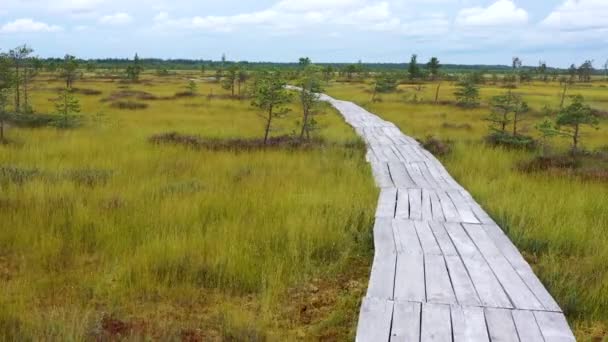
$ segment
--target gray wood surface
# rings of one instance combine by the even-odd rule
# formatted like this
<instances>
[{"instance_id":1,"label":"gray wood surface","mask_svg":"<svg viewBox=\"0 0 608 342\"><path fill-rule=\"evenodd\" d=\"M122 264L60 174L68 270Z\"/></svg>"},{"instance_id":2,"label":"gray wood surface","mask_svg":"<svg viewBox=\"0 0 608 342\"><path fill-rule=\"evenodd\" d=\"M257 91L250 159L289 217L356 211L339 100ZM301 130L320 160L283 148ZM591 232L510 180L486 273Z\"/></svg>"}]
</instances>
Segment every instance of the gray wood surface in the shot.
<instances>
[{"instance_id":1,"label":"gray wood surface","mask_svg":"<svg viewBox=\"0 0 608 342\"><path fill-rule=\"evenodd\" d=\"M332 104L368 145L367 159L372 166L373 174L380 191L373 234L375 251L367 294L362 304L357 331L357 341L373 342L390 341L562 341L575 341L574 337L560 308L514 245L502 230L466 190L455 181L440 162L414 139L404 134L394 125L350 102L337 100L322 94L322 99Z\"/></svg>"}]
</instances>

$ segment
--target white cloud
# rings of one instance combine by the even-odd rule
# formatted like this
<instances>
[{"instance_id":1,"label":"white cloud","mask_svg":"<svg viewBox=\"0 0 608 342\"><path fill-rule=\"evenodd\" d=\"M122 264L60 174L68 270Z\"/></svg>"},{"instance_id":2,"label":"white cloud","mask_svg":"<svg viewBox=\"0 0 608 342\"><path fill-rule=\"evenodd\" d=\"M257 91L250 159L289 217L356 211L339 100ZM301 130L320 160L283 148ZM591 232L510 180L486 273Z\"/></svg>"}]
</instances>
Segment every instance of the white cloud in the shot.
<instances>
[{"instance_id":1,"label":"white cloud","mask_svg":"<svg viewBox=\"0 0 608 342\"><path fill-rule=\"evenodd\" d=\"M363 6L365 4L363 0L305 0L307 1L299 0L282 0L273 7L278 10L302 12L336 10L344 10L351 9Z\"/></svg>"},{"instance_id":2,"label":"white cloud","mask_svg":"<svg viewBox=\"0 0 608 342\"><path fill-rule=\"evenodd\" d=\"M99 20L99 22L103 24L114 25L122 25L130 23L132 21L132 17L128 14L123 12L118 12L113 14L109 15L102 16Z\"/></svg>"},{"instance_id":3,"label":"white cloud","mask_svg":"<svg viewBox=\"0 0 608 342\"><path fill-rule=\"evenodd\" d=\"M528 14L523 8L518 8L512 0L499 0L488 7L475 7L463 9L457 14L456 21L456 25L463 27L500 27L526 24L528 21Z\"/></svg>"},{"instance_id":4,"label":"white cloud","mask_svg":"<svg viewBox=\"0 0 608 342\"><path fill-rule=\"evenodd\" d=\"M29 18L21 18L7 23L0 27L0 33L25 33L56 32L61 30L61 27L54 25L50 25L43 22L39 22Z\"/></svg>"},{"instance_id":5,"label":"white cloud","mask_svg":"<svg viewBox=\"0 0 608 342\"><path fill-rule=\"evenodd\" d=\"M604 0L567 0L549 14L541 23L542 27L555 29L566 30L604 29L608 29L608 1Z\"/></svg>"}]
</instances>

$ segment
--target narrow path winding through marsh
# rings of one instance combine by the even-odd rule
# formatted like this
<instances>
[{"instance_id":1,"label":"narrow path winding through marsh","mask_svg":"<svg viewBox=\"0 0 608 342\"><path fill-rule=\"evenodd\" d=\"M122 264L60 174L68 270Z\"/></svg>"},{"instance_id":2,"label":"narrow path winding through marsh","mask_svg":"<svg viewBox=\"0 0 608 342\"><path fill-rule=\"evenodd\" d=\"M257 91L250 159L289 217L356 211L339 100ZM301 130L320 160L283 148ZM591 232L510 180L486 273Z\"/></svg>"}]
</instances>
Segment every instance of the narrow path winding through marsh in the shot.
<instances>
[{"instance_id":1,"label":"narrow path winding through marsh","mask_svg":"<svg viewBox=\"0 0 608 342\"><path fill-rule=\"evenodd\" d=\"M439 161L415 140L405 135L394 125L352 103L322 95L321 99L332 104L365 141L368 146L368 160L372 166L376 183L381 189L374 229L375 254L367 294L362 303L357 330L357 341L366 342L397 341L576 341L559 306L535 275L532 269L502 230L475 201L470 194L453 179Z\"/></svg>"}]
</instances>

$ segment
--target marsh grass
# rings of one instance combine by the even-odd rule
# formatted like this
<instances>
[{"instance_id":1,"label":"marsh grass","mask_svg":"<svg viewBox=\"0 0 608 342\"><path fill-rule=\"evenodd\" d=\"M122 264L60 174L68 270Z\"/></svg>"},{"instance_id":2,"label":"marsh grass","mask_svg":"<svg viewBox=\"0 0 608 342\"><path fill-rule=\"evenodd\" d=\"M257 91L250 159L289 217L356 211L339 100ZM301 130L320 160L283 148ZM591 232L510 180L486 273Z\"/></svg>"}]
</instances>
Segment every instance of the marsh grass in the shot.
<instances>
[{"instance_id":1,"label":"marsh grass","mask_svg":"<svg viewBox=\"0 0 608 342\"><path fill-rule=\"evenodd\" d=\"M537 274L565 311L581 340L606 339L608 334L608 236L608 183L596 178L582 178L567 172L522 172L517 166L539 156L535 151L506 149L502 147L492 147L483 143L483 138L488 132L487 123L482 119L491 111L486 107L490 97L506 91L496 86L485 86L481 88L482 101L480 108L467 110L448 104L434 104L427 102L433 95L434 86L425 86L418 96L424 100L413 104L406 95L415 91L408 86L402 86L396 94L384 94L382 103L371 103L366 90L369 86L361 84L336 84L329 89L330 95L346 100L354 100L371 111L397 124L405 133L422 140L426 136L455 141L452 152L441 158L450 172L482 205L505 230L534 268ZM531 106L532 111L523 123L521 134L537 136L534 126L545 117L542 113L546 106L554 108L559 106L559 84L532 83L515 89ZM595 83L590 86L576 86L569 90L570 94L583 94L595 110L606 111L608 96L603 83ZM585 129L583 143L587 150L596 150L608 145L608 122L603 118L599 130ZM443 83L439 99L445 101L453 98L454 85ZM568 140L553 139L552 143L556 154L567 153ZM581 162L591 168L601 166L602 160L582 157Z\"/></svg>"},{"instance_id":2,"label":"marsh grass","mask_svg":"<svg viewBox=\"0 0 608 342\"><path fill-rule=\"evenodd\" d=\"M148 142L150 135L173 131L213 139L252 139L262 136L262 123L247 102L217 98L181 98L164 101L144 100L148 107L137 111L113 110L111 101L101 102L102 95L117 91L118 83L89 79L77 82L79 87L98 90L101 94L80 96L85 123L77 129L63 130L47 127L31 129L11 127L7 135L19 143L0 147L0 340L72 340L116 338L176 340L189 337L205 340L292 339L301 334L317 339L328 334L341 341L353 334L361 291L350 291L333 284L336 301L326 303L307 323L286 311L292 304L288 293L317 279L342 279L365 284L370 260L372 222L377 193L360 143L351 128L328 106L318 119L322 128L320 138L329 143L321 148L299 149L258 149L240 153L228 150L193 149L171 144L155 145ZM127 84L131 91L146 91L156 97L172 96L183 83L182 74L159 81L148 74L141 84ZM43 79L44 86L32 96L34 108L41 112L48 110L56 83ZM298 116L294 114L280 123L273 136L287 134L296 127ZM225 94L216 84L200 83L201 93Z\"/></svg>"}]
</instances>

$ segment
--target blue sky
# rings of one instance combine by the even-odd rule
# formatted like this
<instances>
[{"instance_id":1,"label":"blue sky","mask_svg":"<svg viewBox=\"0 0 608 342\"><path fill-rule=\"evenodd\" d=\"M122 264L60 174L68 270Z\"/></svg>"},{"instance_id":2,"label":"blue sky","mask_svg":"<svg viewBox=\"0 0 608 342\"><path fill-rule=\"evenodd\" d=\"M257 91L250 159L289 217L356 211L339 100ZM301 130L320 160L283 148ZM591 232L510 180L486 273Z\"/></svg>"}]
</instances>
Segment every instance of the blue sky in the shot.
<instances>
[{"instance_id":1,"label":"blue sky","mask_svg":"<svg viewBox=\"0 0 608 342\"><path fill-rule=\"evenodd\" d=\"M565 66L592 58L600 69L608 58L608 0L314 0L225 0L221 1L189 0L48 0L0 0L0 51L27 42L41 57L60 56L69 53L85 58L130 57L137 51L142 57L219 59L224 52L230 60L274 61L294 61L301 56L308 56L319 62L406 62L412 53L417 53L422 61L436 55L445 63L482 64L509 64L512 56L520 56L528 66L545 59L550 65Z\"/></svg>"}]
</instances>

